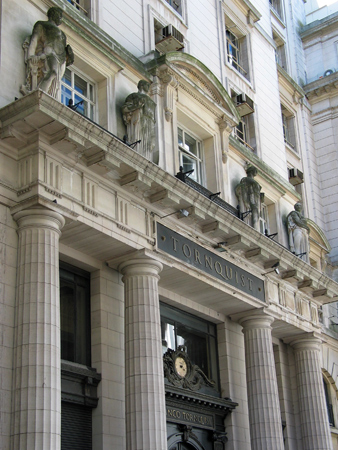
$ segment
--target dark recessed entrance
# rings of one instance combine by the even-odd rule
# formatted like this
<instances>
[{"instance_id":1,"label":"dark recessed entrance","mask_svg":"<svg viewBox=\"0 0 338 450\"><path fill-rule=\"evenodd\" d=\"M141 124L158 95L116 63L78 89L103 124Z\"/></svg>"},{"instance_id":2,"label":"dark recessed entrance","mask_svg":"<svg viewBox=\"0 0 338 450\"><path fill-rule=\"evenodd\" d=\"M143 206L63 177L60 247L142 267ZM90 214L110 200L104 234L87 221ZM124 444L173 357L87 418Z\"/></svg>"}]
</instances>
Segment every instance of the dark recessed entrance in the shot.
<instances>
[{"instance_id":1,"label":"dark recessed entrance","mask_svg":"<svg viewBox=\"0 0 338 450\"><path fill-rule=\"evenodd\" d=\"M165 305L161 305L162 345L164 353L163 358L165 382L168 450L224 450L224 445L227 440L224 419L237 405L229 399L221 399L218 377L216 334L216 329L215 325L181 311L176 310Z\"/></svg>"}]
</instances>

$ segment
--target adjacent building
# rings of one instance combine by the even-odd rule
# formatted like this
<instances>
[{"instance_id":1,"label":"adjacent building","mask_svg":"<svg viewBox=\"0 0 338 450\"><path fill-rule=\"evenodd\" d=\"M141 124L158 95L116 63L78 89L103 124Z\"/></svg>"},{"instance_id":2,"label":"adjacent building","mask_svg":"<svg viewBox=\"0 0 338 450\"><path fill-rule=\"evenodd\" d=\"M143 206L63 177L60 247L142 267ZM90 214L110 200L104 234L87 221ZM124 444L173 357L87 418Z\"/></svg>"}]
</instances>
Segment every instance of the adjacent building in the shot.
<instances>
[{"instance_id":1,"label":"adjacent building","mask_svg":"<svg viewBox=\"0 0 338 450\"><path fill-rule=\"evenodd\" d=\"M338 448L337 378L338 374L338 200L336 130L338 99L338 9L318 9L316 3L303 0L129 0L1 0L0 5L0 172L1 268L0 359L1 441L3 450L81 449L172 450L313 450Z\"/></svg>"}]
</instances>

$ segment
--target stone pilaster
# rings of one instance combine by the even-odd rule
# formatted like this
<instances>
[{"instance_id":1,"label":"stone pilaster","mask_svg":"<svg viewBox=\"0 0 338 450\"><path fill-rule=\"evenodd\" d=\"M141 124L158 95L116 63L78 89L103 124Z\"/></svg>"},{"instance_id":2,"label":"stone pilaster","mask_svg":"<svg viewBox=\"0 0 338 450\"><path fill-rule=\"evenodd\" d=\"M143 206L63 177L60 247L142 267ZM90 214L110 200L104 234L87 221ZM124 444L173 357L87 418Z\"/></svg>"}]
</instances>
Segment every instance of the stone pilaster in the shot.
<instances>
[{"instance_id":1,"label":"stone pilaster","mask_svg":"<svg viewBox=\"0 0 338 450\"><path fill-rule=\"evenodd\" d=\"M135 258L120 264L119 269L123 275L125 290L125 349L126 405L126 434L127 450L167 450L167 445L164 382L161 340L161 331L158 287L159 273L162 269L162 265L158 262L144 257L139 259Z\"/></svg>"},{"instance_id":2,"label":"stone pilaster","mask_svg":"<svg viewBox=\"0 0 338 450\"><path fill-rule=\"evenodd\" d=\"M252 450L272 449L277 450L284 450L282 430L282 423L279 400L271 331L271 324L274 319L266 315L255 314L243 318L238 321L243 327L245 343L245 355L248 398L251 440Z\"/></svg>"},{"instance_id":3,"label":"stone pilaster","mask_svg":"<svg viewBox=\"0 0 338 450\"><path fill-rule=\"evenodd\" d=\"M61 422L60 332L59 269L59 241L60 231L64 224L63 215L39 207L14 213L14 218L17 222L19 239L18 250L16 315L14 367L14 389L12 443L12 450L60 450Z\"/></svg>"},{"instance_id":4,"label":"stone pilaster","mask_svg":"<svg viewBox=\"0 0 338 450\"><path fill-rule=\"evenodd\" d=\"M294 350L295 354L296 372L297 388L303 448L307 450L332 450L332 446L323 382L320 360L321 344L321 340L313 335L307 334L293 340L290 343Z\"/></svg>"}]
</instances>

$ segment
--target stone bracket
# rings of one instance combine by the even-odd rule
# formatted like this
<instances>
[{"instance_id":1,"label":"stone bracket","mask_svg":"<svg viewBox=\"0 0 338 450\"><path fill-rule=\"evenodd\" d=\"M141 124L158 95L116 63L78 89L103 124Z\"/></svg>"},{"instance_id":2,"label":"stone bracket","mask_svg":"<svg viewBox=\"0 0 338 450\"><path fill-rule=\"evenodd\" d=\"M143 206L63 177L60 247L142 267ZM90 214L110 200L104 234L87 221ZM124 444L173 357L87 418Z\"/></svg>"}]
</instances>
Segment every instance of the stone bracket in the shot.
<instances>
[{"instance_id":1,"label":"stone bracket","mask_svg":"<svg viewBox=\"0 0 338 450\"><path fill-rule=\"evenodd\" d=\"M160 203L164 206L178 206L180 203L180 198L178 195L174 194L169 191L165 189L162 190L152 195L149 197L150 202L153 203L162 202Z\"/></svg>"},{"instance_id":2,"label":"stone bracket","mask_svg":"<svg viewBox=\"0 0 338 450\"><path fill-rule=\"evenodd\" d=\"M92 155L86 158L88 168L89 167L93 165L98 164L105 167L109 170L114 170L119 169L121 164L119 160L106 152L100 150Z\"/></svg>"},{"instance_id":3,"label":"stone bracket","mask_svg":"<svg viewBox=\"0 0 338 450\"><path fill-rule=\"evenodd\" d=\"M140 190L146 190L150 188L152 184L152 181L147 177L140 173L136 171L123 176L120 180L121 187L122 186L131 187L135 187Z\"/></svg>"}]
</instances>

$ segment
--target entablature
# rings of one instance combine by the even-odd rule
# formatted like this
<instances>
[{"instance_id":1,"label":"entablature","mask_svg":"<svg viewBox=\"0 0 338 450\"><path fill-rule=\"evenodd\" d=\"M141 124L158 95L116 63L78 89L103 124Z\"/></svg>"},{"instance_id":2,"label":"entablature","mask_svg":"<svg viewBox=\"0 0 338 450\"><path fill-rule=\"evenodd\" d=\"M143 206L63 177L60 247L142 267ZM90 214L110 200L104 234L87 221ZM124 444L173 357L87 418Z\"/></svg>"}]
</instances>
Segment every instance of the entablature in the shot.
<instances>
[{"instance_id":1,"label":"entablature","mask_svg":"<svg viewBox=\"0 0 338 450\"><path fill-rule=\"evenodd\" d=\"M21 137L42 133L43 138L51 148L51 155L56 152L60 161L64 160L70 173L75 169L84 174L78 176L79 180L78 192L65 192L64 197L68 196L68 201L64 200L62 189L54 190L55 176L49 186L43 179L41 168L39 177L31 182L43 187L48 198L53 199L56 192L60 192L56 203L62 207L70 204L78 216L77 222L81 222L81 213L85 218L82 226L87 236L91 231L91 223L97 235L111 232L103 222L109 219L109 206L99 202L95 195L96 186L104 185L106 190L120 193L118 199L112 192L111 197L115 202L114 206L118 219L117 228L125 244L121 249L124 253L129 244L129 252L133 247L137 249L146 244L150 250L154 245L154 234L152 224L162 220L181 233L192 236L214 251L224 251L224 257L230 258L234 255L260 277L265 278L265 271L278 261L281 269L281 278L287 283L304 292L320 304L331 302L337 300L338 286L335 282L291 253L289 250L251 227L209 198L193 189L189 186L143 157L117 137L86 118L63 105L41 91L36 91L31 94L5 107L0 110L1 134L6 143L7 148L11 147L19 160L20 152L25 150L26 140ZM136 198L143 216L147 216L147 225L134 241L129 237L136 233L138 222L128 224L124 218L126 203L132 203ZM22 193L17 203L28 201L37 191L33 189ZM181 209L188 210L192 213L187 216L178 214ZM67 242L72 246L72 237L70 232ZM44 170L50 170L54 167L52 163ZM59 170L56 166L54 174L58 174ZM43 159L38 161L39 168Z\"/></svg>"}]
</instances>

